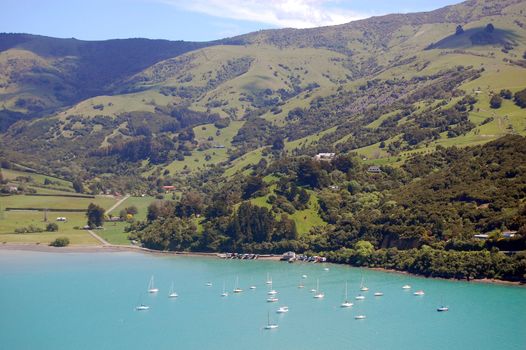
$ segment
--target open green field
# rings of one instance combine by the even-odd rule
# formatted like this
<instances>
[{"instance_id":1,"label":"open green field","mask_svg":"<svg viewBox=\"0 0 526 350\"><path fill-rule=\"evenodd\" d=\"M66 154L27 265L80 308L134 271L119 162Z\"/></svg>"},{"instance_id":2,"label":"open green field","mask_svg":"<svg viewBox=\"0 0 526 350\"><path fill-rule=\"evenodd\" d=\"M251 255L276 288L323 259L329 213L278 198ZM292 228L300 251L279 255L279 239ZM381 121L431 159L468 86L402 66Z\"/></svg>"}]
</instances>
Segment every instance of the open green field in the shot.
<instances>
[{"instance_id":1,"label":"open green field","mask_svg":"<svg viewBox=\"0 0 526 350\"><path fill-rule=\"evenodd\" d=\"M129 224L125 222L107 222L104 226L104 230L97 231L96 233L107 241L112 244L126 245L130 244L128 237L128 233L124 232L124 228ZM147 208L156 199L153 197L146 197L130 197L107 214L111 214L115 216L118 216L121 210L127 207L134 206L138 208L138 212L135 216L135 220L146 220Z\"/></svg>"},{"instance_id":2,"label":"open green field","mask_svg":"<svg viewBox=\"0 0 526 350\"><path fill-rule=\"evenodd\" d=\"M87 231L73 228L86 226L85 212L47 212L47 216L48 222L44 221L45 212L41 211L5 211L6 207L26 208L59 209L86 209L90 203L94 203L106 208L110 208L118 199L107 196L96 196L96 198L73 198L54 196L47 196L43 197L37 196L15 195L14 196L0 197L0 242L19 243L38 243L47 244L56 238L64 235L70 239L71 244L100 244ZM56 222L59 227L59 231L51 233L46 232L40 233L33 233L15 234L15 229L33 225L44 229L49 222ZM55 221L57 217L66 217L68 222L58 222Z\"/></svg>"},{"instance_id":3,"label":"open green field","mask_svg":"<svg viewBox=\"0 0 526 350\"><path fill-rule=\"evenodd\" d=\"M55 183L48 186L58 189L61 189L67 191L73 191L73 187L71 182L50 176L21 171L10 169L5 169L3 168L1 169L4 179L18 183L26 184L31 187L31 185L40 186L44 186L45 180L47 179ZM31 181L27 183L15 180L19 177L30 177Z\"/></svg>"},{"instance_id":4,"label":"open green field","mask_svg":"<svg viewBox=\"0 0 526 350\"><path fill-rule=\"evenodd\" d=\"M244 121L232 121L227 128L219 129L212 124L207 124L199 126L193 128L196 140L200 143L207 142L216 147L200 151L196 149L192 152L192 156L186 157L184 161L180 161L176 160L167 165L164 169L169 170L171 174L187 171L203 170L209 165L224 162L228 160L228 150L231 146L232 140L244 123ZM220 146L225 148L215 148Z\"/></svg>"},{"instance_id":5,"label":"open green field","mask_svg":"<svg viewBox=\"0 0 526 350\"><path fill-rule=\"evenodd\" d=\"M323 220L318 213L319 208L318 199L315 192L308 190L308 191L311 196L309 203L309 208L300 211L296 210L293 214L288 214L289 218L295 221L297 231L300 236L306 234L314 227L319 226L323 226L326 224ZM251 199L250 202L254 205L261 207L264 207L270 210L273 206L267 202L268 196L274 191L271 191L268 195ZM273 189L273 186L270 187Z\"/></svg>"},{"instance_id":6,"label":"open green field","mask_svg":"<svg viewBox=\"0 0 526 350\"><path fill-rule=\"evenodd\" d=\"M6 207L21 208L30 208L53 209L86 209L90 203L94 203L104 208L110 208L117 200L116 198L109 196L97 196L94 198L79 198L71 197L49 196L12 195L12 196L0 197L0 206L3 211Z\"/></svg>"},{"instance_id":7,"label":"open green field","mask_svg":"<svg viewBox=\"0 0 526 350\"><path fill-rule=\"evenodd\" d=\"M47 213L48 218L48 222L44 222L44 212L30 211L4 211L0 213L0 242L17 243L35 243L48 244L56 238L64 236L69 238L71 244L93 245L100 244L86 230L76 229L73 227L83 227L86 223L86 218L84 213L59 212ZM49 222L55 222L58 224L59 228L58 232L27 233L21 234L14 233L16 228L28 227L30 224L44 229ZM57 217L66 217L68 222L57 222L55 221Z\"/></svg>"}]
</instances>

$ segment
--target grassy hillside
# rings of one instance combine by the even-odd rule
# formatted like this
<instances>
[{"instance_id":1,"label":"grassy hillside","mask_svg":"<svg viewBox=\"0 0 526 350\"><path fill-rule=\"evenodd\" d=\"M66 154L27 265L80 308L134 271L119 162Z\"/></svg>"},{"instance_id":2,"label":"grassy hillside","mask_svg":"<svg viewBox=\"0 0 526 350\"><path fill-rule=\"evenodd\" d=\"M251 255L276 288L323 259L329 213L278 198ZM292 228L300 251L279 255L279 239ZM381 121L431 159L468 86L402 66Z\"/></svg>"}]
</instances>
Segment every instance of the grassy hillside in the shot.
<instances>
[{"instance_id":1,"label":"grassy hillside","mask_svg":"<svg viewBox=\"0 0 526 350\"><path fill-rule=\"evenodd\" d=\"M47 172L51 171L73 177L79 174L88 179L104 174L135 177L167 177L207 171L219 163L229 176L237 172L247 172L263 158L268 160L278 155L268 147L281 138L287 153L312 155L318 152L357 152L376 164L398 163L415 153L429 152L440 146L465 146L482 144L508 134L526 134L523 109L506 99L498 110L490 108L489 99L503 88L514 93L526 88L526 22L523 18L526 4L519 0L495 1L473 0L431 12L377 17L337 26L300 30L286 29L257 32L208 44L176 43L138 40L92 43L27 36L0 37L0 62L14 62L0 79L6 109L26 113L29 109L14 102L24 93L10 75L46 71L51 85L55 78L56 60L63 55L79 55L79 70L99 69L85 88L97 87L97 93L60 111L33 121L18 123L0 137L6 157ZM39 83L29 89L53 102L56 91ZM132 64L122 65L122 57L103 60L118 48L129 54ZM162 49L160 54L145 54L154 47ZM119 69L107 76L102 73L117 65ZM224 126L214 126L219 119ZM459 23L463 30L456 33Z\"/></svg>"},{"instance_id":2,"label":"grassy hillside","mask_svg":"<svg viewBox=\"0 0 526 350\"><path fill-rule=\"evenodd\" d=\"M1 123L2 131L17 119L44 115L65 106L71 105L88 97L99 95L113 91L120 81L164 59L210 45L212 43L173 42L164 40L133 39L98 41L84 41L73 39L60 39L34 35L0 33L0 102L3 115L10 118L10 122Z\"/></svg>"}]
</instances>

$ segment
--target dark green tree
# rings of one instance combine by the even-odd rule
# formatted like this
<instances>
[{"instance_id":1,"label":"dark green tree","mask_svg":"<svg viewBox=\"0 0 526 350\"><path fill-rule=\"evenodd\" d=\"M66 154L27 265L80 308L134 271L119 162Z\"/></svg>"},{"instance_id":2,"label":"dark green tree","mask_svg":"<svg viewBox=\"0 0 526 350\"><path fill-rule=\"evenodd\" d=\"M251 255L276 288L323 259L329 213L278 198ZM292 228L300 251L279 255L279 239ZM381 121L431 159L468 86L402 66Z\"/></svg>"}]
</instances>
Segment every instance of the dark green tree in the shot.
<instances>
[{"instance_id":1,"label":"dark green tree","mask_svg":"<svg viewBox=\"0 0 526 350\"><path fill-rule=\"evenodd\" d=\"M522 108L526 108L526 89L525 89L515 93L514 98L514 100L515 104Z\"/></svg>"},{"instance_id":2,"label":"dark green tree","mask_svg":"<svg viewBox=\"0 0 526 350\"><path fill-rule=\"evenodd\" d=\"M513 93L508 89L502 89L499 94L503 99L507 99L508 100L512 99L513 95Z\"/></svg>"},{"instance_id":3,"label":"dark green tree","mask_svg":"<svg viewBox=\"0 0 526 350\"><path fill-rule=\"evenodd\" d=\"M494 32L495 28L493 24L491 23L490 23L485 27L485 31L489 33L490 33Z\"/></svg>"},{"instance_id":4,"label":"dark green tree","mask_svg":"<svg viewBox=\"0 0 526 350\"><path fill-rule=\"evenodd\" d=\"M72 182L73 187L76 193L83 193L84 189L82 181L79 180L81 179L76 178L78 179L74 179Z\"/></svg>"},{"instance_id":5,"label":"dark green tree","mask_svg":"<svg viewBox=\"0 0 526 350\"><path fill-rule=\"evenodd\" d=\"M499 95L495 94L491 97L490 102L490 106L491 108L496 109L500 108L502 104L502 97Z\"/></svg>"},{"instance_id":6,"label":"dark green tree","mask_svg":"<svg viewBox=\"0 0 526 350\"><path fill-rule=\"evenodd\" d=\"M87 218L87 225L91 227L91 228L103 226L105 209L93 203L91 203L88 207L86 214Z\"/></svg>"},{"instance_id":7,"label":"dark green tree","mask_svg":"<svg viewBox=\"0 0 526 350\"><path fill-rule=\"evenodd\" d=\"M55 232L59 230L59 228L57 224L55 223L49 223L48 225L47 223L46 230L48 232Z\"/></svg>"}]
</instances>

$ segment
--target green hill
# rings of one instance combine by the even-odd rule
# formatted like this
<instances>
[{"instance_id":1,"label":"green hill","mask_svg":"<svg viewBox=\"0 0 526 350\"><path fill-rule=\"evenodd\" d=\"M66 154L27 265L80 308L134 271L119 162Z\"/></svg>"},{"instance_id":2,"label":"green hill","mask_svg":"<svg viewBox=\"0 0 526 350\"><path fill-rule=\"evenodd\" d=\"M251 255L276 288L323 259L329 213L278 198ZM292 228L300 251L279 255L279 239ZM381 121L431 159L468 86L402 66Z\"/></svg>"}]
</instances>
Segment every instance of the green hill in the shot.
<instances>
[{"instance_id":1,"label":"green hill","mask_svg":"<svg viewBox=\"0 0 526 350\"><path fill-rule=\"evenodd\" d=\"M526 26L523 16L526 6L522 0L495 1L477 0L422 13L376 17L337 26L297 30L289 29L262 31L209 43L188 43L138 39L85 42L72 39L57 39L20 34L0 35L0 75L1 124L7 127L15 120L38 116L43 117L17 123L4 132L1 138L3 157L45 172L72 178L79 176L89 181L111 174L134 177L166 177L222 169L229 175L273 158L272 145L282 143L289 155L355 151L375 164L398 163L416 153L429 152L440 146L482 144L508 134L526 134L526 125L522 107L505 98L500 108L490 108L490 98L504 89L514 94L526 88Z\"/></svg>"}]
</instances>

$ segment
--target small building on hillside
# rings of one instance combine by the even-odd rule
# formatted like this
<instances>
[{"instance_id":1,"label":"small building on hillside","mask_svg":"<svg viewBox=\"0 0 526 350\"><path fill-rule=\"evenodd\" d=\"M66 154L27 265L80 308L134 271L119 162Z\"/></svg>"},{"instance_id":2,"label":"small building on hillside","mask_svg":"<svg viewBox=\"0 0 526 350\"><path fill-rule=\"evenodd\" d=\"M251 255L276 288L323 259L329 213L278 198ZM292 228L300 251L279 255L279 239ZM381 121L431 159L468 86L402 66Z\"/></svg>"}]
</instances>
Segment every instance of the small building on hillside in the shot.
<instances>
[{"instance_id":1,"label":"small building on hillside","mask_svg":"<svg viewBox=\"0 0 526 350\"><path fill-rule=\"evenodd\" d=\"M369 173L379 174L383 172L382 171L379 166L369 166L367 170L368 174Z\"/></svg>"},{"instance_id":2,"label":"small building on hillside","mask_svg":"<svg viewBox=\"0 0 526 350\"><path fill-rule=\"evenodd\" d=\"M335 153L318 153L314 158L314 160L319 161L331 161L334 159L335 155Z\"/></svg>"},{"instance_id":3,"label":"small building on hillside","mask_svg":"<svg viewBox=\"0 0 526 350\"><path fill-rule=\"evenodd\" d=\"M166 185L168 186L162 186L162 188L165 192L169 193L167 192L171 192L175 191L176 187L174 186L169 185L171 186Z\"/></svg>"},{"instance_id":4,"label":"small building on hillside","mask_svg":"<svg viewBox=\"0 0 526 350\"><path fill-rule=\"evenodd\" d=\"M12 183L8 183L6 186L8 192L12 193L17 192L19 191L17 190L19 190L17 185Z\"/></svg>"}]
</instances>

